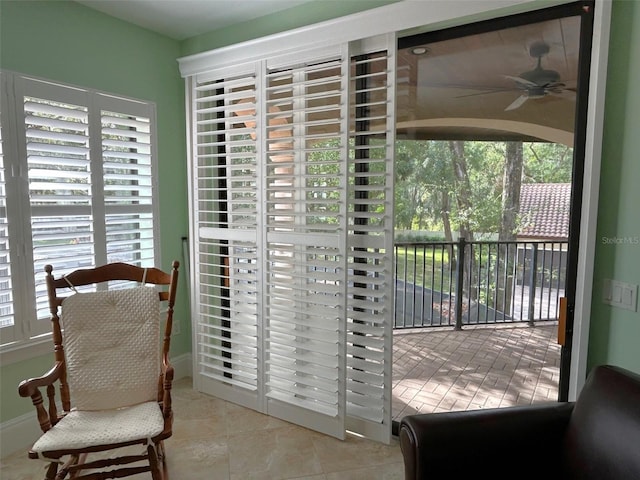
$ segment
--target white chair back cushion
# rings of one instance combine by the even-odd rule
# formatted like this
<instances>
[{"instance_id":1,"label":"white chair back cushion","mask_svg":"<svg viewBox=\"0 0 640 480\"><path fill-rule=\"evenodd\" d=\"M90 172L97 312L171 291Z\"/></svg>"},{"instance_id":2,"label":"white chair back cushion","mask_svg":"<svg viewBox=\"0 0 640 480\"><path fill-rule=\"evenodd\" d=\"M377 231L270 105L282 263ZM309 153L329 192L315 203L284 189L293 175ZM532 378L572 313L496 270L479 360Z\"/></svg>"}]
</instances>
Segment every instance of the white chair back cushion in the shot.
<instances>
[{"instance_id":1,"label":"white chair back cushion","mask_svg":"<svg viewBox=\"0 0 640 480\"><path fill-rule=\"evenodd\" d=\"M79 410L100 410L124 407L157 399L160 359L159 337L160 323L159 297L157 291L150 287L143 286L130 289L73 294L63 301L61 319L64 330L64 343L69 387L73 407Z\"/></svg>"}]
</instances>

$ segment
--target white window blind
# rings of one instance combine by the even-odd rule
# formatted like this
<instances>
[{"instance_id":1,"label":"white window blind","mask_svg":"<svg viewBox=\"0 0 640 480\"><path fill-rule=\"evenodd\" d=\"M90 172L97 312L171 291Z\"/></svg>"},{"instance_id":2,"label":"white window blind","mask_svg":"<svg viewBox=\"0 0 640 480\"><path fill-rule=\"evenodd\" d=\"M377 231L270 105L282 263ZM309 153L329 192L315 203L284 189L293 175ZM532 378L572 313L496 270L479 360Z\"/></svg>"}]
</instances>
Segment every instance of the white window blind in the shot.
<instances>
[{"instance_id":1,"label":"white window blind","mask_svg":"<svg viewBox=\"0 0 640 480\"><path fill-rule=\"evenodd\" d=\"M191 170L193 251L195 274L194 375L198 389L342 439L347 428L386 442L391 432L391 324L393 308L392 261L393 58L385 40L384 48L367 51L364 42L352 53L347 45L297 53L198 74L190 78L192 158Z\"/></svg>"},{"instance_id":2,"label":"white window blind","mask_svg":"<svg viewBox=\"0 0 640 480\"><path fill-rule=\"evenodd\" d=\"M3 125L15 125L10 141L4 135L3 154L11 162L3 165L2 175L13 193L4 199L14 214L6 229L8 242L21 244L18 254L13 249L7 269L12 273L4 297L10 300L13 310L13 321L20 330L10 339L3 334L2 345L12 341L23 342L50 331L50 314L46 293L44 266L51 263L59 276L79 268L103 264L109 261L123 261L143 266L155 264L154 205L153 159L154 108L151 104L3 72L3 96L6 100L2 115Z\"/></svg>"}]
</instances>

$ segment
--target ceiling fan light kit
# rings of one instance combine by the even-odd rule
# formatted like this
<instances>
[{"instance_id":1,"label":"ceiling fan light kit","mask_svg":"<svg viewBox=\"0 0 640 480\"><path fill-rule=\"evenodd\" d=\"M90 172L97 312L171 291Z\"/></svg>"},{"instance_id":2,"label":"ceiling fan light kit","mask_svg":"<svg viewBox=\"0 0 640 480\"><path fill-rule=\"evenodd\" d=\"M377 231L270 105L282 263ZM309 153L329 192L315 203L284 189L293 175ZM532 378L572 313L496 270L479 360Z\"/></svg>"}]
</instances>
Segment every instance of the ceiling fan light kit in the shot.
<instances>
[{"instance_id":1,"label":"ceiling fan light kit","mask_svg":"<svg viewBox=\"0 0 640 480\"><path fill-rule=\"evenodd\" d=\"M420 46L419 47L415 47L410 50L412 54L417 55L425 55L429 53L430 53L430 51L428 47Z\"/></svg>"}]
</instances>

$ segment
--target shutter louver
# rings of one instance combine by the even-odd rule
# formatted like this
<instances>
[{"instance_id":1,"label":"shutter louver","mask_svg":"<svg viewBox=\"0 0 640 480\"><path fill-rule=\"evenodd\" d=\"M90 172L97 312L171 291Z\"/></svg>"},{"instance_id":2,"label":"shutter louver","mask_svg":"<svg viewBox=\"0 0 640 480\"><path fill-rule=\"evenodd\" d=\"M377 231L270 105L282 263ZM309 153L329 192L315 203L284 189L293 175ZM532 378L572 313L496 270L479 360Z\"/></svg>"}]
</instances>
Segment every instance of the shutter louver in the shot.
<instances>
[{"instance_id":1,"label":"shutter louver","mask_svg":"<svg viewBox=\"0 0 640 480\"><path fill-rule=\"evenodd\" d=\"M194 160L197 164L192 179L197 188L196 231L198 241L196 246L198 302L196 334L198 349L195 367L206 382L217 381L213 386L216 395L236 401L257 409L258 369L258 327L260 270L257 234L258 216L258 194L256 110L256 79L253 71L221 79L213 77L201 79L194 87Z\"/></svg>"}]
</instances>

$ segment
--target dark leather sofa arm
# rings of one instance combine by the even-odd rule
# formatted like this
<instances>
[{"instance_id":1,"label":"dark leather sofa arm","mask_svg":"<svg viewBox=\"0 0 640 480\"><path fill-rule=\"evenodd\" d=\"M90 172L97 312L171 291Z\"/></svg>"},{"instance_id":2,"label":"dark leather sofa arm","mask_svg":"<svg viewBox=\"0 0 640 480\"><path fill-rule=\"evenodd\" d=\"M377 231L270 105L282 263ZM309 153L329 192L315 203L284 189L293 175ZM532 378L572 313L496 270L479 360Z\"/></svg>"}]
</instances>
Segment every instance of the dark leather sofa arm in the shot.
<instances>
[{"instance_id":1,"label":"dark leather sofa arm","mask_svg":"<svg viewBox=\"0 0 640 480\"><path fill-rule=\"evenodd\" d=\"M568 403L540 404L496 409L411 415L403 418L400 423L399 440L404 459L406 480L478 478L485 474L493 479L560 478L561 462L560 457L562 442L574 404Z\"/></svg>"}]
</instances>

